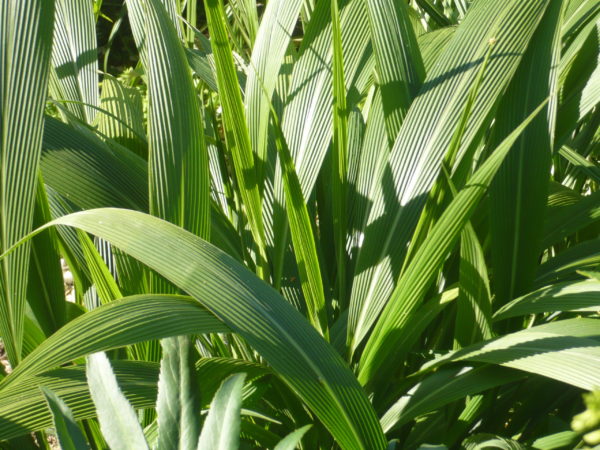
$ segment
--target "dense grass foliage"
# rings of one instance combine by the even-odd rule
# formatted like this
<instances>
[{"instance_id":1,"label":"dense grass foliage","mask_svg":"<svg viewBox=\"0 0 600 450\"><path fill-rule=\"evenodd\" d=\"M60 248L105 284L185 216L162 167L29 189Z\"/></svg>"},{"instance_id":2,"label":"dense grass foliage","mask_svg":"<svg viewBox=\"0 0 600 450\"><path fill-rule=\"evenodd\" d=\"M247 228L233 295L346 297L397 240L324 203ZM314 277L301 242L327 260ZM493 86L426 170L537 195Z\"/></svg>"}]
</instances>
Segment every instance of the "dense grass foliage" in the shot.
<instances>
[{"instance_id":1,"label":"dense grass foliage","mask_svg":"<svg viewBox=\"0 0 600 450\"><path fill-rule=\"evenodd\" d=\"M598 393L600 382L600 7L595 0L128 0L7 0L0 3L0 336L8 367L0 366L0 448L16 449L37 447L138 449L333 448L354 449L417 448L430 443L442 448L582 448L600 443ZM72 273L75 301L66 301L61 258Z\"/></svg>"}]
</instances>

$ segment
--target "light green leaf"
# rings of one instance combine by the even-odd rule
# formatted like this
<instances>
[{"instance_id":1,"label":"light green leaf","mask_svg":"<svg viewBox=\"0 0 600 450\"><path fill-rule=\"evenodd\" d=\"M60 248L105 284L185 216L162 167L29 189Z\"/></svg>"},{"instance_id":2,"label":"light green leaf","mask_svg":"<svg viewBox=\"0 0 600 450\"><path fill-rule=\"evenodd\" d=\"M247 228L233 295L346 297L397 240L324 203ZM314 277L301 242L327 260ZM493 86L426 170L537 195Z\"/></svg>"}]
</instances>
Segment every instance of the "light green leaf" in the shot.
<instances>
[{"instance_id":1,"label":"light green leaf","mask_svg":"<svg viewBox=\"0 0 600 450\"><path fill-rule=\"evenodd\" d=\"M388 141L393 144L407 111L418 92L425 77L425 70L416 37L409 19L409 6L404 2L399 2L391 0L366 0L370 23L370 28L377 65L378 82L382 96Z\"/></svg>"},{"instance_id":2,"label":"light green leaf","mask_svg":"<svg viewBox=\"0 0 600 450\"><path fill-rule=\"evenodd\" d=\"M542 235L539 231L544 222L552 153L553 133L549 111L546 110L536 118L515 143L499 170L490 188L490 232L492 256L493 288L496 302L501 305L512 299L529 291L533 282L541 248ZM561 46L558 39L563 1L552 1L533 37L521 63L500 104L496 118L494 142L498 142L520 123L547 97L554 97L556 93L552 92L551 80L558 64L555 45Z\"/></svg>"},{"instance_id":3,"label":"light green leaf","mask_svg":"<svg viewBox=\"0 0 600 450\"><path fill-rule=\"evenodd\" d=\"M229 332L229 328L223 324L194 300L188 297L165 295L138 295L114 301L84 314L71 321L46 340L25 358L21 364L13 370L10 377L5 378L0 384L0 390L21 380L41 373L91 353L107 350L153 339L194 333Z\"/></svg>"},{"instance_id":4,"label":"light green leaf","mask_svg":"<svg viewBox=\"0 0 600 450\"><path fill-rule=\"evenodd\" d=\"M224 381L212 400L208 415L203 426L197 445L197 450L236 450L239 446L240 422L240 418L242 399L242 388L244 383L245 375L244 373L231 376Z\"/></svg>"},{"instance_id":5,"label":"light green leaf","mask_svg":"<svg viewBox=\"0 0 600 450\"><path fill-rule=\"evenodd\" d=\"M193 367L191 339L183 335L174 338L162 339L161 344L163 352L158 388L158 396L156 409L158 417L158 448L188 450L195 450L200 430L200 407L196 383L196 375Z\"/></svg>"},{"instance_id":6,"label":"light green leaf","mask_svg":"<svg viewBox=\"0 0 600 450\"><path fill-rule=\"evenodd\" d=\"M294 431L289 434L278 443L274 448L274 450L293 450L297 448L302 438L306 432L310 429L312 425L306 425Z\"/></svg>"},{"instance_id":7,"label":"light green leaf","mask_svg":"<svg viewBox=\"0 0 600 450\"><path fill-rule=\"evenodd\" d=\"M96 353L87 357L86 373L91 395L97 410L98 418L103 435L110 447L115 450L141 450L149 448L134 410L121 391L118 384L109 361L104 353Z\"/></svg>"},{"instance_id":8,"label":"light green leaf","mask_svg":"<svg viewBox=\"0 0 600 450\"><path fill-rule=\"evenodd\" d=\"M52 427L52 416L39 386L50 389L64 401L72 411L75 420L82 420L96 417L96 411L89 392L84 365L55 369L27 379L13 385L2 390L0 397L0 415L4 418L0 422L0 440L9 439ZM114 360L112 364L121 388L127 398L136 409L152 408L155 404L157 391L156 386L159 368L157 363L151 363L135 361Z\"/></svg>"},{"instance_id":9,"label":"light green leaf","mask_svg":"<svg viewBox=\"0 0 600 450\"><path fill-rule=\"evenodd\" d=\"M205 7L213 52L215 59L220 100L223 108L223 123L228 150L231 154L241 197L245 207L251 231L255 242L258 247L259 257L258 265L261 277L267 278L269 271L266 259L266 253L259 180L251 142L237 77L235 71L231 47L228 38L222 0L205 0Z\"/></svg>"},{"instance_id":10,"label":"light green leaf","mask_svg":"<svg viewBox=\"0 0 600 450\"><path fill-rule=\"evenodd\" d=\"M54 41L52 47L52 67L50 89L52 96L57 100L66 100L70 102L65 104L65 108L76 117L85 123L92 124L97 112L95 108L99 102L98 77L98 61L95 22L91 2L76 0L56 0L55 24L54 29ZM48 35L42 39L46 40Z\"/></svg>"}]
</instances>

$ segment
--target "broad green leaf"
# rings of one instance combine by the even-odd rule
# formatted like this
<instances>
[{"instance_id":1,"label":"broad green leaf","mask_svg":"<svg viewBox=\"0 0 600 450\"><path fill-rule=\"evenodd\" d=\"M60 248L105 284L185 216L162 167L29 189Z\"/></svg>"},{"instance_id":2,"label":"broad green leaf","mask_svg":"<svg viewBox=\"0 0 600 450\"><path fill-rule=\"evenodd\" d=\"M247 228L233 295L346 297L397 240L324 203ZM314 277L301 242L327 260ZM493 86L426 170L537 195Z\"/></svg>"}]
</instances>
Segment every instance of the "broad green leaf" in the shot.
<instances>
[{"instance_id":1,"label":"broad green leaf","mask_svg":"<svg viewBox=\"0 0 600 450\"><path fill-rule=\"evenodd\" d=\"M50 335L64 324L67 319L65 300L65 285L61 268L58 244L58 236L55 229L47 233L43 233L32 240L27 297L29 306L37 322L46 336ZM38 227L48 222L52 219L49 207L47 195L43 180L39 176L37 186L36 201L33 226ZM24 337L27 338L27 330Z\"/></svg>"},{"instance_id":2,"label":"broad green leaf","mask_svg":"<svg viewBox=\"0 0 600 450\"><path fill-rule=\"evenodd\" d=\"M54 218L76 210L115 206L148 212L148 170L146 162L140 157L119 146L106 144L92 134L80 129L76 129L47 116L45 125L41 168L45 183L50 186L49 191L57 192L78 207L68 209L59 214L52 213ZM233 255L240 255L239 237L231 224L216 207L213 203L211 207L211 242ZM80 177L64 177L65 172L80 173Z\"/></svg>"},{"instance_id":3,"label":"broad green leaf","mask_svg":"<svg viewBox=\"0 0 600 450\"><path fill-rule=\"evenodd\" d=\"M396 2L392 0L366 0L370 23L370 29L377 65L378 82L382 96L388 141L393 144L407 111L418 92L425 77L425 69L417 40L409 19L408 6L405 2Z\"/></svg>"},{"instance_id":4,"label":"broad green leaf","mask_svg":"<svg viewBox=\"0 0 600 450\"><path fill-rule=\"evenodd\" d=\"M46 97L54 18L54 0L24 0L20 1L3 1L0 5L0 157L1 164L0 177L0 214L1 226L0 247L5 250L30 231L33 223L34 206L43 128L43 115ZM0 273L0 333L9 359L13 368L19 363L21 356L29 261L29 244L3 261Z\"/></svg>"},{"instance_id":5,"label":"broad green leaf","mask_svg":"<svg viewBox=\"0 0 600 450\"><path fill-rule=\"evenodd\" d=\"M170 449L195 450L200 430L200 407L193 363L193 355L190 337L179 336L174 338L165 339L161 341L163 352L158 388L158 396L156 409L158 417L158 448Z\"/></svg>"},{"instance_id":6,"label":"broad green leaf","mask_svg":"<svg viewBox=\"0 0 600 450\"><path fill-rule=\"evenodd\" d=\"M488 275L484 252L473 227L469 222L465 227L461 235L459 278L460 293L458 297L454 336L455 348L465 346L483 339L488 339L492 337L491 322L491 298Z\"/></svg>"},{"instance_id":7,"label":"broad green leaf","mask_svg":"<svg viewBox=\"0 0 600 450\"><path fill-rule=\"evenodd\" d=\"M148 115L150 212L154 215L182 226L188 230L207 239L210 234L210 217L208 155L204 139L203 123L188 64L177 32L163 4L158 0L137 0L142 2L143 7L133 9L129 14L143 12L143 16L134 18L133 24L144 23L145 31L144 48L146 52L149 96Z\"/></svg>"},{"instance_id":8,"label":"broad green leaf","mask_svg":"<svg viewBox=\"0 0 600 450\"><path fill-rule=\"evenodd\" d=\"M408 325L415 309L423 299L435 275L447 257L463 228L468 222L473 211L482 197L507 153L516 140L547 103L545 100L539 107L500 144L470 179L466 187L458 193L435 225L427 239L417 251L410 264L404 272L367 343L360 362L359 381L364 384L373 381L372 376L376 373L382 375L382 366L389 367L394 361L392 354L396 351L397 329L402 329Z\"/></svg>"},{"instance_id":9,"label":"broad green leaf","mask_svg":"<svg viewBox=\"0 0 600 450\"><path fill-rule=\"evenodd\" d=\"M86 374L88 381L91 396L95 404L102 432L104 437L111 449L120 450L138 450L149 449L135 412L121 391L109 360L104 353L95 353L87 357Z\"/></svg>"},{"instance_id":10,"label":"broad green leaf","mask_svg":"<svg viewBox=\"0 0 600 450\"><path fill-rule=\"evenodd\" d=\"M78 235L92 280L100 301L100 303L107 303L123 297L119 288L114 278L102 257L96 248L93 242L88 235L78 230Z\"/></svg>"},{"instance_id":11,"label":"broad green leaf","mask_svg":"<svg viewBox=\"0 0 600 450\"><path fill-rule=\"evenodd\" d=\"M306 432L310 429L312 425L306 425L294 431L289 434L278 443L274 448L274 450L293 450L297 448L302 438Z\"/></svg>"},{"instance_id":12,"label":"broad green leaf","mask_svg":"<svg viewBox=\"0 0 600 450\"><path fill-rule=\"evenodd\" d=\"M600 311L600 282L593 280L569 282L551 285L537 290L510 302L495 312L493 319L496 321L517 316L547 312L562 311L588 311L593 312Z\"/></svg>"},{"instance_id":13,"label":"broad green leaf","mask_svg":"<svg viewBox=\"0 0 600 450\"><path fill-rule=\"evenodd\" d=\"M572 247L560 253L539 266L538 273L536 280L536 287L542 287L558 280L572 278L576 271L596 268L600 263L600 239L593 239L595 240L586 241Z\"/></svg>"},{"instance_id":14,"label":"broad green leaf","mask_svg":"<svg viewBox=\"0 0 600 450\"><path fill-rule=\"evenodd\" d=\"M82 420L96 417L96 410L90 397L84 365L80 365L51 370L22 381L3 390L0 399L0 439L10 439L32 432L52 427L52 416L41 390L40 386L50 389L63 400L72 411L75 420ZM118 360L111 362L123 393L135 408L151 408L155 405L157 392L156 385L158 378L158 364L136 361L125 361Z\"/></svg>"},{"instance_id":15,"label":"broad green leaf","mask_svg":"<svg viewBox=\"0 0 600 450\"><path fill-rule=\"evenodd\" d=\"M52 47L52 67L50 91L54 99L69 101L64 105L67 110L84 123L92 124L96 115L96 111L99 101L98 78L98 60L95 24L91 2L76 0L56 0L55 22L54 29L54 41ZM42 39L46 40L49 34Z\"/></svg>"},{"instance_id":16,"label":"broad green leaf","mask_svg":"<svg viewBox=\"0 0 600 450\"><path fill-rule=\"evenodd\" d=\"M531 445L532 448L542 450L551 450L563 448L569 448L576 445L576 444L580 439L580 434L569 430L567 431L563 431L536 439Z\"/></svg>"},{"instance_id":17,"label":"broad green leaf","mask_svg":"<svg viewBox=\"0 0 600 450\"><path fill-rule=\"evenodd\" d=\"M139 295L114 301L84 314L71 321L46 340L23 360L23 364L17 366L11 375L0 382L0 390L17 382L91 353L107 350L153 339L195 333L227 332L231 330L190 297L163 295Z\"/></svg>"},{"instance_id":18,"label":"broad green leaf","mask_svg":"<svg viewBox=\"0 0 600 450\"><path fill-rule=\"evenodd\" d=\"M80 450L90 448L84 437L82 432L76 422L72 412L62 399L57 396L54 392L47 388L40 386L46 401L52 413L53 421L59 443L62 450Z\"/></svg>"},{"instance_id":19,"label":"broad green leaf","mask_svg":"<svg viewBox=\"0 0 600 450\"><path fill-rule=\"evenodd\" d=\"M92 133L72 127L53 118L46 117L44 130L43 151L40 164L44 182L82 209L111 205L148 211L147 172L145 161L123 148L119 151L110 147ZM78 174L78 176L65 176L65 171Z\"/></svg>"},{"instance_id":20,"label":"broad green leaf","mask_svg":"<svg viewBox=\"0 0 600 450\"><path fill-rule=\"evenodd\" d=\"M186 55L188 63L196 76L205 83L209 88L215 92L218 91L217 83L215 79L214 70L214 59L209 59L208 55L200 50L194 49L186 49Z\"/></svg>"},{"instance_id":21,"label":"broad green leaf","mask_svg":"<svg viewBox=\"0 0 600 450\"><path fill-rule=\"evenodd\" d=\"M529 291L533 281L540 252L542 234L538 231L544 224L551 160L553 151L549 110L538 116L517 140L499 170L490 188L490 230L492 257L493 287L496 302L502 304ZM553 1L548 8L527 49L520 65L498 109L494 131L494 142L499 142L530 114L544 98L556 96L552 91L551 80L557 64L554 45L560 45L557 36L560 32L562 1Z\"/></svg>"},{"instance_id":22,"label":"broad green leaf","mask_svg":"<svg viewBox=\"0 0 600 450\"><path fill-rule=\"evenodd\" d=\"M559 152L567 161L573 165L584 174L592 178L598 183L600 183L600 167L598 164L591 161L582 156L573 149L565 145L560 148Z\"/></svg>"},{"instance_id":23,"label":"broad green leaf","mask_svg":"<svg viewBox=\"0 0 600 450\"><path fill-rule=\"evenodd\" d=\"M325 425L340 444L348 448L366 447L376 449L385 447L385 440L370 403L354 376L334 349L327 344L301 315L275 291L226 254L197 237L167 222L138 212L114 209L104 209L73 214L51 223L74 226L96 235L139 260L197 299L265 358L279 376L300 397ZM46 353L38 353L28 365L40 365L40 360L47 360ZM149 335L159 333L145 328ZM113 306L114 302L102 308Z\"/></svg>"},{"instance_id":24,"label":"broad green leaf","mask_svg":"<svg viewBox=\"0 0 600 450\"><path fill-rule=\"evenodd\" d=\"M524 450L527 448L515 440L506 438L489 433L480 433L469 437L462 442L462 447L466 450L483 450L491 448L502 450Z\"/></svg>"},{"instance_id":25,"label":"broad green leaf","mask_svg":"<svg viewBox=\"0 0 600 450\"><path fill-rule=\"evenodd\" d=\"M429 73L433 68L438 58L453 35L457 27L446 27L426 33L417 38L423 62L425 73Z\"/></svg>"},{"instance_id":26,"label":"broad green leaf","mask_svg":"<svg viewBox=\"0 0 600 450\"><path fill-rule=\"evenodd\" d=\"M474 3L424 82L402 125L375 193L370 200L374 201L356 265L349 315L349 340L353 349L364 339L384 308L396 284L411 236L417 223L428 194L440 172L440 164L453 139L474 82L477 78L491 42L495 42L484 77L467 124L459 154L470 146L479 133L481 127L488 124L490 114L513 75L524 51L543 14L548 2L515 0L507 2L497 2L493 0L483 0Z\"/></svg>"},{"instance_id":27,"label":"broad green leaf","mask_svg":"<svg viewBox=\"0 0 600 450\"><path fill-rule=\"evenodd\" d=\"M481 342L457 351L448 353L425 364L421 370L428 371L443 364L453 361L474 361L500 365L551 378L589 391L600 384L600 342L598 338L600 323L597 319L578 318L558 321L507 334L492 340Z\"/></svg>"},{"instance_id":28,"label":"broad green leaf","mask_svg":"<svg viewBox=\"0 0 600 450\"><path fill-rule=\"evenodd\" d=\"M231 358L217 357L206 357L198 360L195 367L197 378L200 382L198 387L201 393L203 406L207 406L218 389L222 380L234 374L243 372L247 374L248 381L274 374L268 366L244 360Z\"/></svg>"},{"instance_id":29,"label":"broad green leaf","mask_svg":"<svg viewBox=\"0 0 600 450\"><path fill-rule=\"evenodd\" d=\"M245 373L233 375L225 380L215 395L211 403L208 415L204 423L197 445L197 450L233 450L239 448L240 418L242 399L242 388L244 383Z\"/></svg>"}]
</instances>

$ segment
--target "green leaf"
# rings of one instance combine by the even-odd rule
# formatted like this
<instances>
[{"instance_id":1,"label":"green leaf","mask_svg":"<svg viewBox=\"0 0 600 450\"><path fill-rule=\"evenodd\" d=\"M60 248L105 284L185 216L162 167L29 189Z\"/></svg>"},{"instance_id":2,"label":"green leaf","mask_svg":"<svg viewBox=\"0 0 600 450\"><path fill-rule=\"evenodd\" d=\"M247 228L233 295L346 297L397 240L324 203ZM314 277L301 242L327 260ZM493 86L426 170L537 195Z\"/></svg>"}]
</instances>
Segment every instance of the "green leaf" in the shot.
<instances>
[{"instance_id":1,"label":"green leaf","mask_svg":"<svg viewBox=\"0 0 600 450\"><path fill-rule=\"evenodd\" d=\"M346 293L346 263L347 255L346 251L347 213L348 165L348 105L345 81L344 56L342 46L341 26L338 5L338 0L331 0L332 41L333 63L333 136L331 158L331 180L332 214L336 268L337 292L337 298L344 310L347 304Z\"/></svg>"},{"instance_id":2,"label":"green leaf","mask_svg":"<svg viewBox=\"0 0 600 450\"><path fill-rule=\"evenodd\" d=\"M294 254L298 268L310 322L322 335L328 337L327 312L320 266L311 221L294 165L286 143L282 134L279 122L273 113L274 127L276 131L276 145L281 164L286 201L286 211L294 248Z\"/></svg>"},{"instance_id":3,"label":"green leaf","mask_svg":"<svg viewBox=\"0 0 600 450\"><path fill-rule=\"evenodd\" d=\"M419 47L414 31L409 19L408 6L405 2L398 2L391 0L367 0L367 4L370 22L370 28L377 65L378 82L382 95L388 141L393 144L407 111L418 92L425 77L425 70Z\"/></svg>"},{"instance_id":4,"label":"green leaf","mask_svg":"<svg viewBox=\"0 0 600 450\"><path fill-rule=\"evenodd\" d=\"M462 447L466 450L483 450L492 448L502 450L524 450L527 448L514 440L488 433L480 433L469 437L462 442Z\"/></svg>"},{"instance_id":5,"label":"green leaf","mask_svg":"<svg viewBox=\"0 0 600 450\"><path fill-rule=\"evenodd\" d=\"M197 446L197 450L236 450L239 446L240 424L240 419L242 399L242 388L244 383L245 375L244 373L231 376L224 381L212 400L209 411L200 435Z\"/></svg>"},{"instance_id":6,"label":"green leaf","mask_svg":"<svg viewBox=\"0 0 600 450\"><path fill-rule=\"evenodd\" d=\"M372 334L368 341L360 361L359 381L362 383L373 382L373 374L380 376L386 372L380 370L382 365L389 367L395 361L392 355L396 348L398 334L395 330L402 329L408 325L414 311L428 290L434 276L440 268L478 203L485 193L498 168L511 147L523 131L546 105L546 100L518 127L500 144L470 179L468 184L456 196L435 225L423 245L416 251L415 255L399 281Z\"/></svg>"},{"instance_id":7,"label":"green leaf","mask_svg":"<svg viewBox=\"0 0 600 450\"><path fill-rule=\"evenodd\" d=\"M112 349L148 340L193 333L229 332L230 330L194 300L188 297L167 295L138 295L114 301L84 314L71 321L46 340L25 358L21 364L13 370L10 377L5 378L0 384L0 390L18 381L35 375L91 353Z\"/></svg>"},{"instance_id":8,"label":"green leaf","mask_svg":"<svg viewBox=\"0 0 600 450\"><path fill-rule=\"evenodd\" d=\"M483 339L488 339L492 337L491 322L492 309L488 275L484 252L473 227L469 222L465 227L461 235L459 278L460 292L457 302L457 309L454 333L455 347L461 347Z\"/></svg>"},{"instance_id":9,"label":"green leaf","mask_svg":"<svg viewBox=\"0 0 600 450\"><path fill-rule=\"evenodd\" d=\"M433 68L438 58L452 37L457 27L446 27L426 33L417 38L426 74L429 73Z\"/></svg>"},{"instance_id":10,"label":"green leaf","mask_svg":"<svg viewBox=\"0 0 600 450\"><path fill-rule=\"evenodd\" d=\"M92 133L79 128L75 128L50 117L46 117L44 129L43 151L40 165L44 181L57 192L82 209L87 209L101 206L118 206L148 211L148 191L146 162L142 159L123 148L119 150L110 147ZM65 171L79 174L72 177L65 176Z\"/></svg>"},{"instance_id":11,"label":"green leaf","mask_svg":"<svg viewBox=\"0 0 600 450\"><path fill-rule=\"evenodd\" d=\"M465 397L520 379L524 376L517 371L508 369L492 367L475 368L469 367L445 368L425 378L416 384L394 403L382 417L381 422L383 429L387 433L409 422L418 416L431 412L447 404Z\"/></svg>"},{"instance_id":12,"label":"green leaf","mask_svg":"<svg viewBox=\"0 0 600 450\"><path fill-rule=\"evenodd\" d=\"M492 257L493 287L496 302L502 304L529 291L533 282L541 248L541 235L539 231L544 222L552 153L551 124L548 110L537 116L515 143L499 170L490 188L490 230ZM555 45L561 44L557 39L560 32L562 1L552 1L533 37L521 63L498 109L495 127L495 142L501 140L536 108L545 98L556 95L552 92L551 78L558 63L555 57Z\"/></svg>"},{"instance_id":13,"label":"green leaf","mask_svg":"<svg viewBox=\"0 0 600 450\"><path fill-rule=\"evenodd\" d=\"M292 73L282 119L282 128L296 167L304 198L310 198L331 141L333 130L332 123L333 119L332 110L333 99L332 84L332 39L330 1L316 2L304 35ZM344 58L345 83L347 92L362 93L365 89L372 70L373 60L370 56L372 52L370 45L369 33L356 31L368 28L366 6L364 0L350 0L343 3L340 12L340 20ZM355 95L347 100L350 107L360 100L359 95Z\"/></svg>"},{"instance_id":14,"label":"green leaf","mask_svg":"<svg viewBox=\"0 0 600 450\"><path fill-rule=\"evenodd\" d=\"M161 340L163 352L158 388L158 396L156 409L158 417L158 448L170 449L195 450L200 430L200 407L193 364L191 341L189 337L181 336Z\"/></svg>"},{"instance_id":15,"label":"green leaf","mask_svg":"<svg viewBox=\"0 0 600 450\"><path fill-rule=\"evenodd\" d=\"M98 131L112 140L136 153L143 158L147 158L148 146L144 125L142 98L139 91L135 88L125 86L117 79L106 72L103 76L100 104L101 110L97 115Z\"/></svg>"},{"instance_id":16,"label":"green leaf","mask_svg":"<svg viewBox=\"0 0 600 450\"><path fill-rule=\"evenodd\" d=\"M503 320L507 318L524 315L558 311L587 311L594 312L600 310L600 282L596 280L587 280L585 281L568 282L553 285L542 288L514 300L505 305L494 314L494 321Z\"/></svg>"},{"instance_id":17,"label":"green leaf","mask_svg":"<svg viewBox=\"0 0 600 450\"><path fill-rule=\"evenodd\" d=\"M121 391L118 384L109 360L104 353L96 353L87 357L86 373L90 390L91 396L95 404L103 436L111 448L117 450L138 450L149 449L135 412Z\"/></svg>"},{"instance_id":18,"label":"green leaf","mask_svg":"<svg viewBox=\"0 0 600 450\"><path fill-rule=\"evenodd\" d=\"M245 88L244 104L248 123L248 130L257 164L257 179L262 180L264 167L267 162L268 129L271 99L275 90L278 76L281 70L285 55L290 43L299 12L303 2L302 0L274 0L268 2L264 11L253 48L248 70L248 75Z\"/></svg>"},{"instance_id":19,"label":"green leaf","mask_svg":"<svg viewBox=\"0 0 600 450\"><path fill-rule=\"evenodd\" d=\"M63 400L58 397L54 392L42 386L40 388L52 413L54 425L60 446L62 450L78 450L90 448L74 418L73 413Z\"/></svg>"},{"instance_id":20,"label":"green leaf","mask_svg":"<svg viewBox=\"0 0 600 450\"><path fill-rule=\"evenodd\" d=\"M37 376L29 378L4 389L0 398L0 440L9 439L52 427L52 415L48 409L48 405L39 386L49 388L64 401L72 411L75 420L83 420L96 417L96 411L90 395L85 373L85 365L80 365L51 370ZM155 405L157 392L156 387L159 369L157 363L151 363L136 361L125 361L115 360L112 364L120 386L127 398L135 408L151 408Z\"/></svg>"},{"instance_id":21,"label":"green leaf","mask_svg":"<svg viewBox=\"0 0 600 450\"><path fill-rule=\"evenodd\" d=\"M428 194L440 172L440 165L454 137L471 90L490 46L490 41L495 42L483 80L466 126L459 156L478 138L481 128L489 123L489 116L497 104L497 100L514 74L523 53L549 2L515 0L507 2L498 2L494 0L483 0L474 3L438 59L406 115L378 184L378 189L369 200L373 201L363 243L358 255L351 298L348 330L351 348L355 349L367 335L388 301L400 274L407 248L420 216Z\"/></svg>"},{"instance_id":22,"label":"green leaf","mask_svg":"<svg viewBox=\"0 0 600 450\"><path fill-rule=\"evenodd\" d=\"M274 448L274 450L292 450L296 449L299 445L303 436L313 425L307 425L293 431L280 441Z\"/></svg>"},{"instance_id":23,"label":"green leaf","mask_svg":"<svg viewBox=\"0 0 600 450\"><path fill-rule=\"evenodd\" d=\"M421 371L427 371L451 361L475 361L501 365L548 377L589 391L600 384L600 342L598 338L599 320L579 318L558 321L507 334L495 339L478 343L455 352L451 352L427 363L422 367Z\"/></svg>"},{"instance_id":24,"label":"green leaf","mask_svg":"<svg viewBox=\"0 0 600 450\"><path fill-rule=\"evenodd\" d=\"M301 315L275 291L226 254L197 237L167 222L138 212L114 209L104 209L73 214L51 223L74 226L98 236L152 268L184 291L190 293L263 356L281 378L315 413L341 445L352 449L364 447L378 449L385 447L385 440L372 407L354 376L334 349L328 345ZM38 366L39 360L47 358L43 352L31 359ZM167 331L160 327L148 331L149 335ZM114 302L102 308L113 306Z\"/></svg>"},{"instance_id":25,"label":"green leaf","mask_svg":"<svg viewBox=\"0 0 600 450\"><path fill-rule=\"evenodd\" d=\"M254 240L258 247L259 257L258 265L263 278L267 277L269 270L267 265L260 190L259 189L259 180L243 105L240 91L232 57L232 52L226 29L225 14L223 9L222 0L205 0L205 8L217 72L217 81L219 88L219 94L223 110L223 123L227 147L231 154L238 184Z\"/></svg>"},{"instance_id":26,"label":"green leaf","mask_svg":"<svg viewBox=\"0 0 600 450\"><path fill-rule=\"evenodd\" d=\"M57 101L66 100L65 106L68 111L84 123L92 124L95 118L99 101L98 80L98 62L95 21L91 2L82 2L78 0L56 0L56 6L54 32L54 39L52 45L52 63L53 69L51 75L50 92ZM52 42L48 38L49 34L45 34L43 39Z\"/></svg>"},{"instance_id":27,"label":"green leaf","mask_svg":"<svg viewBox=\"0 0 600 450\"><path fill-rule=\"evenodd\" d=\"M131 23L138 24L143 21L145 32L146 70L148 74L149 103L148 110L150 212L154 215L177 224L198 235L208 239L210 231L210 217L208 155L204 138L203 122L188 63L176 30L163 4L158 0L141 0L144 8L134 8L129 14L144 13L142 17L135 17Z\"/></svg>"},{"instance_id":28,"label":"green leaf","mask_svg":"<svg viewBox=\"0 0 600 450\"><path fill-rule=\"evenodd\" d=\"M590 195L584 197L575 204L560 209L553 214L549 214L544 225L543 239L542 244L544 249L552 245L578 231L584 227L597 221L600 219L600 192L595 192Z\"/></svg>"},{"instance_id":29,"label":"green leaf","mask_svg":"<svg viewBox=\"0 0 600 450\"><path fill-rule=\"evenodd\" d=\"M4 1L0 4L0 150L2 166L0 173L0 190L2 197L0 204L1 230L0 249L7 249L31 230L33 220L34 206L43 128L43 115L46 97L50 57L51 53L54 10L54 0L26 0L18 2ZM29 244L3 261L0 273L0 333L9 359L13 367L17 366L21 357L29 262Z\"/></svg>"}]
</instances>

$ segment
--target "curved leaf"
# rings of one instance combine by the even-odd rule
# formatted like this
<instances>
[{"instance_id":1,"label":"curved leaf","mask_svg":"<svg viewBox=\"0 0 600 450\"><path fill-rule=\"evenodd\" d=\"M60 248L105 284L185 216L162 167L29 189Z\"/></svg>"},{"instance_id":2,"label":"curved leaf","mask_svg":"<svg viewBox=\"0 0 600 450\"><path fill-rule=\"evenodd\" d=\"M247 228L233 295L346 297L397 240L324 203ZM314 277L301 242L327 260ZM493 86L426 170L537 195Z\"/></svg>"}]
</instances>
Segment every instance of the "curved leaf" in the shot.
<instances>
[{"instance_id":1,"label":"curved leaf","mask_svg":"<svg viewBox=\"0 0 600 450\"><path fill-rule=\"evenodd\" d=\"M72 214L52 222L48 225L70 225L96 235L139 260L197 299L235 332L239 334L268 361L275 371L317 415L341 445L351 449L365 447L375 449L385 448L385 439L371 405L356 379L335 350L324 341L299 312L271 288L226 254L199 238L172 224L139 212L115 209L100 209ZM37 354L37 359L47 361L47 356ZM41 365L32 358L30 365Z\"/></svg>"}]
</instances>

